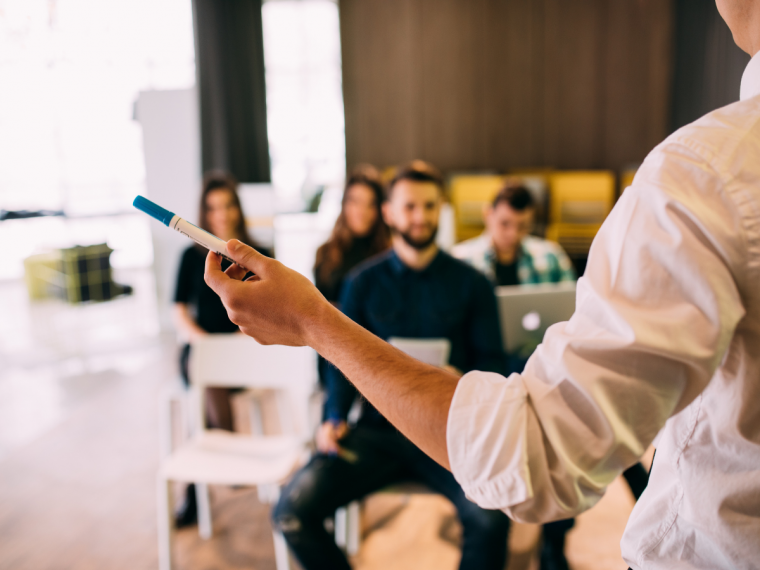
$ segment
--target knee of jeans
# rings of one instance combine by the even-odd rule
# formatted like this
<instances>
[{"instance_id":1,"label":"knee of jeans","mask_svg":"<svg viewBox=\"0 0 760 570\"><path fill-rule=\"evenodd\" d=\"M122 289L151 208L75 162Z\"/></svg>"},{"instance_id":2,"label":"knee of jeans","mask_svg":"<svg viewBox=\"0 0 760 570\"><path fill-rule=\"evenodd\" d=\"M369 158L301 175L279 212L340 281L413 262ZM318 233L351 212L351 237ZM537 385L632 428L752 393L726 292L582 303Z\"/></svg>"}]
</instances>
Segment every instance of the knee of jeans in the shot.
<instances>
[{"instance_id":1,"label":"knee of jeans","mask_svg":"<svg viewBox=\"0 0 760 570\"><path fill-rule=\"evenodd\" d=\"M301 520L296 516L291 514L285 513L278 514L273 511L272 518L272 525L275 530L287 536L291 536L300 532L303 527Z\"/></svg>"},{"instance_id":2,"label":"knee of jeans","mask_svg":"<svg viewBox=\"0 0 760 570\"><path fill-rule=\"evenodd\" d=\"M298 473L288 485L283 488L279 499L271 514L272 523L275 528L284 534L298 532L303 528L304 522L313 519L316 506L313 485L313 474L306 469Z\"/></svg>"},{"instance_id":3,"label":"knee of jeans","mask_svg":"<svg viewBox=\"0 0 760 570\"><path fill-rule=\"evenodd\" d=\"M275 529L286 535L296 533L302 530L303 526L303 521L308 518L309 509L307 504L292 495L295 490L291 488L286 488L272 511L271 516L272 524Z\"/></svg>"},{"instance_id":4,"label":"knee of jeans","mask_svg":"<svg viewBox=\"0 0 760 570\"><path fill-rule=\"evenodd\" d=\"M295 532L299 531L301 527L300 518L296 512L291 501L283 493L271 513L271 521L274 529L284 534Z\"/></svg>"}]
</instances>

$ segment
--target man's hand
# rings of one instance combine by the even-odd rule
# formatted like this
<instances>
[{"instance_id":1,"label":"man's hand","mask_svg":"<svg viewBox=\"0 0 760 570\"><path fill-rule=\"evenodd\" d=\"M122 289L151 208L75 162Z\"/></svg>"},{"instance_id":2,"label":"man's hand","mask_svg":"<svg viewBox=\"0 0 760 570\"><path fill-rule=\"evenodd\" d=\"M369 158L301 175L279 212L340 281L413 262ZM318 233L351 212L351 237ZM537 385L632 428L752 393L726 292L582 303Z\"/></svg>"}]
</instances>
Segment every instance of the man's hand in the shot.
<instances>
[{"instance_id":1,"label":"man's hand","mask_svg":"<svg viewBox=\"0 0 760 570\"><path fill-rule=\"evenodd\" d=\"M291 346L302 346L308 344L306 336L309 323L319 319L318 315L326 310L334 310L308 279L277 261L263 256L252 248L235 240L229 240L227 244L228 255L237 263L230 266L225 273L221 269L221 257L212 252L208 254L206 262L205 281L220 297L232 321L239 326L242 332L252 337L261 344L279 344ZM256 275L243 282L241 281L249 269Z\"/></svg>"},{"instance_id":2,"label":"man's hand","mask_svg":"<svg viewBox=\"0 0 760 570\"><path fill-rule=\"evenodd\" d=\"M338 455L340 451L339 442L348 432L348 427L345 421L337 423L330 421L326 421L320 427L316 435L316 444L318 451L325 454L334 455Z\"/></svg>"},{"instance_id":3,"label":"man's hand","mask_svg":"<svg viewBox=\"0 0 760 570\"><path fill-rule=\"evenodd\" d=\"M235 240L227 241L227 255L237 263L222 273L220 256L209 252L206 262L205 281L220 297L231 319L242 332L263 344L279 344L291 346L311 346L341 370L344 374L375 407L414 443L444 466L448 467L448 453L446 445L446 427L448 412L459 376L416 360L388 344L352 321L329 303L305 277L274 260L264 257L253 249ZM336 445L338 455L348 461L356 461L355 454ZM249 270L256 275L242 281Z\"/></svg>"}]
</instances>

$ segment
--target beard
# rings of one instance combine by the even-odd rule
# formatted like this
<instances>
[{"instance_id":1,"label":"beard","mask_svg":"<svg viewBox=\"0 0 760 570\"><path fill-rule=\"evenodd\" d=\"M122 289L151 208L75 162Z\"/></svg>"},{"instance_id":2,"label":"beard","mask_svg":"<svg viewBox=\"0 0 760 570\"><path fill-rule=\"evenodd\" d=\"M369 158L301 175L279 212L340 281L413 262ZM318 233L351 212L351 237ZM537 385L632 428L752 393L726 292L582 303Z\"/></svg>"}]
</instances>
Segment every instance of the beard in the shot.
<instances>
[{"instance_id":1,"label":"beard","mask_svg":"<svg viewBox=\"0 0 760 570\"><path fill-rule=\"evenodd\" d=\"M430 235L424 238L416 238L411 235L410 232L403 232L395 228L391 228L392 233L400 236L408 245L417 250L423 250L427 248L432 244L433 244L437 236L438 227L436 226L431 229Z\"/></svg>"}]
</instances>

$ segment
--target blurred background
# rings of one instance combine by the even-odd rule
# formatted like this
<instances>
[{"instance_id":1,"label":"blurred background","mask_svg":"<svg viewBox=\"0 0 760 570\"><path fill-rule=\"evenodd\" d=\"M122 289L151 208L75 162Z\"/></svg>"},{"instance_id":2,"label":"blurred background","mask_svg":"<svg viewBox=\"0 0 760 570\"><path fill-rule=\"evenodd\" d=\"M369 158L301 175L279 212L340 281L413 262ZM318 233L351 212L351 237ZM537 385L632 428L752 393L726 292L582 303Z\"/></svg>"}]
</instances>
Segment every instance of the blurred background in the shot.
<instances>
[{"instance_id":1,"label":"blurred background","mask_svg":"<svg viewBox=\"0 0 760 570\"><path fill-rule=\"evenodd\" d=\"M580 274L595 231L648 152L671 132L707 112L738 99L740 77L749 57L737 48L711 0L111 0L0 0L0 568L149 568L157 566L155 476L160 456L160 410L177 378L177 337L171 316L175 279L186 240L131 208L133 198L140 193L191 221L197 220L202 172L223 168L238 177L247 230L283 262L311 277L316 248L327 238L338 214L346 169L367 162L382 170L417 157L431 162L446 174L449 195L439 243L445 248L482 230L480 208L506 174L523 175L546 201L539 231L564 245ZM455 568L457 536L451 508L435 497L383 498L367 505L362 523L366 537L355 559L357 568ZM202 541L193 528L175 536L178 568L275 568L267 507L251 489L227 487L214 490L215 537ZM615 486L599 508L583 516L571 535L568 555L573 569L623 567L618 542L633 501ZM536 532L527 527L514 533L512 568L531 567ZM414 557L427 549L431 565Z\"/></svg>"}]
</instances>

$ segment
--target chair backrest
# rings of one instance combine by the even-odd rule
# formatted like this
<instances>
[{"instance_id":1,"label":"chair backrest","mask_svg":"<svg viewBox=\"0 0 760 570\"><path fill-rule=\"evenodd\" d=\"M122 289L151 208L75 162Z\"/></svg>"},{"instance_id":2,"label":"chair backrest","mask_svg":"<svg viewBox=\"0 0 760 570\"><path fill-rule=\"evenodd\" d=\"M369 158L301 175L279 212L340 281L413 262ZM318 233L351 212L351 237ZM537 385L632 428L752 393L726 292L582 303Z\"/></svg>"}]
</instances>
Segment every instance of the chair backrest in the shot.
<instances>
[{"instance_id":1,"label":"chair backrest","mask_svg":"<svg viewBox=\"0 0 760 570\"><path fill-rule=\"evenodd\" d=\"M546 231L546 239L559 243L563 249L571 259L575 259L587 257L590 249L591 244L602 224L565 224L559 223L548 225Z\"/></svg>"},{"instance_id":2,"label":"chair backrest","mask_svg":"<svg viewBox=\"0 0 760 570\"><path fill-rule=\"evenodd\" d=\"M272 389L279 394L277 410L280 426L289 425L288 433L308 433L309 400L317 381L317 364L315 351L308 347L263 346L243 334L210 334L193 343L190 358L190 380L194 390L195 425L201 432L205 430L205 387L239 387L259 389Z\"/></svg>"},{"instance_id":3,"label":"chair backrest","mask_svg":"<svg viewBox=\"0 0 760 570\"><path fill-rule=\"evenodd\" d=\"M276 259L288 267L297 271L312 281L314 280L313 269L317 250L330 237L336 218L316 213L295 213L293 214L278 214L274 220L274 248L276 252Z\"/></svg>"},{"instance_id":4,"label":"chair backrest","mask_svg":"<svg viewBox=\"0 0 760 570\"><path fill-rule=\"evenodd\" d=\"M388 341L391 345L411 356L423 362L436 366L442 367L448 365L451 347L450 341L444 338L424 339L413 338L391 337Z\"/></svg>"},{"instance_id":5,"label":"chair backrest","mask_svg":"<svg viewBox=\"0 0 760 570\"><path fill-rule=\"evenodd\" d=\"M316 381L316 353L308 347L263 346L243 334L212 334L201 338L192 345L190 368L190 380L194 386L213 386L307 390L312 388Z\"/></svg>"},{"instance_id":6,"label":"chair backrest","mask_svg":"<svg viewBox=\"0 0 760 570\"><path fill-rule=\"evenodd\" d=\"M550 223L575 224L601 224L612 209L615 198L615 178L613 173L608 171L567 171L553 173L550 178Z\"/></svg>"},{"instance_id":7,"label":"chair backrest","mask_svg":"<svg viewBox=\"0 0 760 570\"><path fill-rule=\"evenodd\" d=\"M449 181L451 202L455 210L457 229L457 239L462 240L477 236L483 231L483 205L491 201L500 188L504 181L504 176L489 174L469 174L452 176Z\"/></svg>"}]
</instances>

